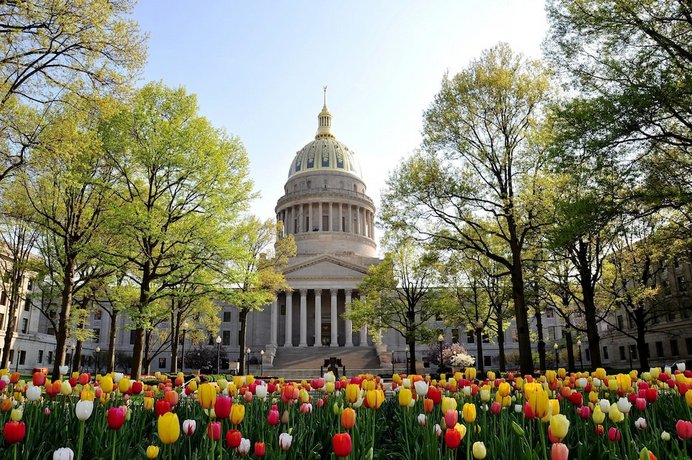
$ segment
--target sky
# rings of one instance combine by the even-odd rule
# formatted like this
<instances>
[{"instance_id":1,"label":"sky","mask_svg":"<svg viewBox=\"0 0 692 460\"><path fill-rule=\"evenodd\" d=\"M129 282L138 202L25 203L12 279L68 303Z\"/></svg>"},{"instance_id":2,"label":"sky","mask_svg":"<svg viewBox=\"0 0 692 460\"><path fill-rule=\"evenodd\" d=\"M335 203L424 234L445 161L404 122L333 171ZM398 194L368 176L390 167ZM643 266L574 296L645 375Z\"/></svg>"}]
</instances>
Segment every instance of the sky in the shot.
<instances>
[{"instance_id":1,"label":"sky","mask_svg":"<svg viewBox=\"0 0 692 460\"><path fill-rule=\"evenodd\" d=\"M149 55L141 81L161 81L170 87L182 86L198 96L199 110L214 125L241 139L249 155L252 180L261 197L253 202L249 211L264 219L274 217L274 206L283 193L289 166L296 152L313 139L317 129L317 114L322 109L323 85L328 85L327 101L336 138L355 152L360 163L369 196L379 205L380 193L390 172L420 145L423 113L439 90L445 72L457 73L485 50L504 40L515 50L535 59L541 56L540 46L547 29L543 0L496 0L396 1L354 0L341 2L204 0L194 2L174 0L140 0L134 16L148 36Z\"/></svg>"}]
</instances>

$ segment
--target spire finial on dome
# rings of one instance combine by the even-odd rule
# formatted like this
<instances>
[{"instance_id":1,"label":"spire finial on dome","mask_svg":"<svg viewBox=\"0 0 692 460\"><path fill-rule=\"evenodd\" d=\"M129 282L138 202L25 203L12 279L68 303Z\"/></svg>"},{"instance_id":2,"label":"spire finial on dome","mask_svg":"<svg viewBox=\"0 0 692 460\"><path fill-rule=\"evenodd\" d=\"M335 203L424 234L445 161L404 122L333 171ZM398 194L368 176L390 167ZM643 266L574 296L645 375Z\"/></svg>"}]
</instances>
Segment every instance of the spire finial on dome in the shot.
<instances>
[{"instance_id":1,"label":"spire finial on dome","mask_svg":"<svg viewBox=\"0 0 692 460\"><path fill-rule=\"evenodd\" d=\"M327 87L326 84L323 88L323 107L321 111L318 115L318 129L317 133L315 137L317 139L326 137L333 138L335 137L331 132L331 121L332 117L327 107L326 102L326 97Z\"/></svg>"}]
</instances>

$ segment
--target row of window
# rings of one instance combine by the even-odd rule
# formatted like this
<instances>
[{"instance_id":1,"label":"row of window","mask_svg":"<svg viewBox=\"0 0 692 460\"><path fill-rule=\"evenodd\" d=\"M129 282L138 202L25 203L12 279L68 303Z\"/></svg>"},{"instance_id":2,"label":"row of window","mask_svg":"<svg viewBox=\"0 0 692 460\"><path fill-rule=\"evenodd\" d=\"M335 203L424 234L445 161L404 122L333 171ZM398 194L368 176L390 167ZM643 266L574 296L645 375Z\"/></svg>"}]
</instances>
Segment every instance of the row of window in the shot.
<instances>
[{"instance_id":1,"label":"row of window","mask_svg":"<svg viewBox=\"0 0 692 460\"><path fill-rule=\"evenodd\" d=\"M623 345L618 346L619 360L623 361L630 360L634 360L638 359L638 350L635 344L631 344L627 347ZM657 341L654 343L656 355L651 355L650 344L647 342L647 354L651 357L662 358L666 357L663 341ZM670 354L668 357L675 358L679 357L680 353L678 339L674 338L669 340ZM688 355L692 355L692 337L685 338L685 344ZM609 346L602 346L602 358L605 360L609 360ZM588 362L590 359L590 353L588 347L585 350L585 357Z\"/></svg>"}]
</instances>

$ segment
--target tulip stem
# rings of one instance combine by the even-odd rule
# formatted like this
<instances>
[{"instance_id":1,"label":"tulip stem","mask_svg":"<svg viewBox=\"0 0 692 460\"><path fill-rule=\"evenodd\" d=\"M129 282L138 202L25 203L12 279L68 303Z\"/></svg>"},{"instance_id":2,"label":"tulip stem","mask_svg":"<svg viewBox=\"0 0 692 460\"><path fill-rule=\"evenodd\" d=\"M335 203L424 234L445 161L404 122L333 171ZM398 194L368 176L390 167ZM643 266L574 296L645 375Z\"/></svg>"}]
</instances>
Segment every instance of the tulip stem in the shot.
<instances>
[{"instance_id":1,"label":"tulip stem","mask_svg":"<svg viewBox=\"0 0 692 460\"><path fill-rule=\"evenodd\" d=\"M13 460L16 460L17 458L17 443L14 444L13 453Z\"/></svg>"},{"instance_id":2,"label":"tulip stem","mask_svg":"<svg viewBox=\"0 0 692 460\"><path fill-rule=\"evenodd\" d=\"M84 432L85 427L85 423L84 421L80 421L80 430L78 442L78 448L76 458L77 460L81 460Z\"/></svg>"},{"instance_id":3,"label":"tulip stem","mask_svg":"<svg viewBox=\"0 0 692 460\"><path fill-rule=\"evenodd\" d=\"M111 452L111 460L114 460L115 458L115 430L113 430Z\"/></svg>"}]
</instances>

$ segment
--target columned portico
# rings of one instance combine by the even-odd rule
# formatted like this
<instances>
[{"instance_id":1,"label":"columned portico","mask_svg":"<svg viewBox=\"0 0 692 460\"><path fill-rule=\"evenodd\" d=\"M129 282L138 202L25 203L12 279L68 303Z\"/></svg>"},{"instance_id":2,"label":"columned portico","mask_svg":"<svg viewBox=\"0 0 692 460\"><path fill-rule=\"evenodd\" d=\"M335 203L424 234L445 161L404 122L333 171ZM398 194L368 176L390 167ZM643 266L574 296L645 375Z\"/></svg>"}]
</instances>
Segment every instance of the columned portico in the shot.
<instances>
[{"instance_id":1,"label":"columned portico","mask_svg":"<svg viewBox=\"0 0 692 460\"><path fill-rule=\"evenodd\" d=\"M307 347L307 289L301 289L300 292L300 347Z\"/></svg>"},{"instance_id":2,"label":"columned portico","mask_svg":"<svg viewBox=\"0 0 692 460\"><path fill-rule=\"evenodd\" d=\"M334 347L338 346L338 326L337 301L338 289L331 289L331 308L330 312L331 328L331 339L330 346Z\"/></svg>"},{"instance_id":3,"label":"columned portico","mask_svg":"<svg viewBox=\"0 0 692 460\"><path fill-rule=\"evenodd\" d=\"M321 310L322 306L321 299L321 289L315 289L315 293L314 308L315 312L314 317L315 326L314 327L314 333L315 337L314 346L318 347L322 346L322 339L321 335L322 327Z\"/></svg>"},{"instance_id":4,"label":"columned portico","mask_svg":"<svg viewBox=\"0 0 692 460\"><path fill-rule=\"evenodd\" d=\"M286 295L285 314L285 340L284 347L292 347L292 292L288 292Z\"/></svg>"},{"instance_id":5,"label":"columned portico","mask_svg":"<svg viewBox=\"0 0 692 460\"><path fill-rule=\"evenodd\" d=\"M345 347L353 347L353 339L352 341L353 332L352 321L346 317L345 322ZM350 313L351 295L351 290L347 289L345 292L345 307L346 313Z\"/></svg>"}]
</instances>

